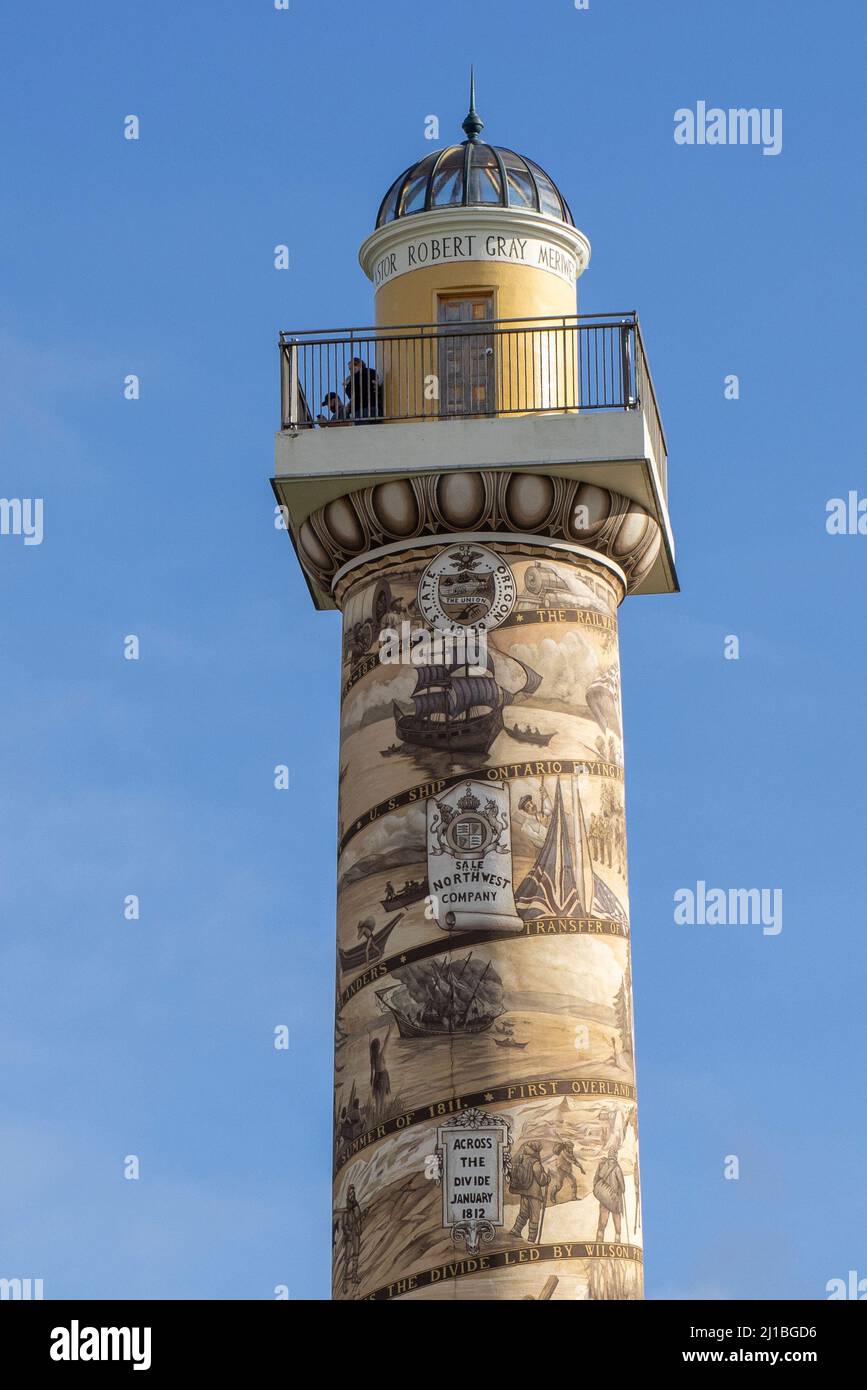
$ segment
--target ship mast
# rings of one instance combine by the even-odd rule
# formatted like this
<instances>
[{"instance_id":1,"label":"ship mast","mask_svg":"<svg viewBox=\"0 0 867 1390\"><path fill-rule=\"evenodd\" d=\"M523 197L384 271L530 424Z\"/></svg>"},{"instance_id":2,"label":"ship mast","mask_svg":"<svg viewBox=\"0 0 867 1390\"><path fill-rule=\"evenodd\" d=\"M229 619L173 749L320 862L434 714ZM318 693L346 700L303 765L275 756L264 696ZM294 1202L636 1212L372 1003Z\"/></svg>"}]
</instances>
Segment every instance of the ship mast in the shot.
<instances>
[{"instance_id":1,"label":"ship mast","mask_svg":"<svg viewBox=\"0 0 867 1390\"><path fill-rule=\"evenodd\" d=\"M480 976L475 987L468 1003L467 1008L461 1020L461 1026L466 1023L469 1013L470 1008L482 983L487 975L491 965L490 959L486 965L484 970Z\"/></svg>"}]
</instances>

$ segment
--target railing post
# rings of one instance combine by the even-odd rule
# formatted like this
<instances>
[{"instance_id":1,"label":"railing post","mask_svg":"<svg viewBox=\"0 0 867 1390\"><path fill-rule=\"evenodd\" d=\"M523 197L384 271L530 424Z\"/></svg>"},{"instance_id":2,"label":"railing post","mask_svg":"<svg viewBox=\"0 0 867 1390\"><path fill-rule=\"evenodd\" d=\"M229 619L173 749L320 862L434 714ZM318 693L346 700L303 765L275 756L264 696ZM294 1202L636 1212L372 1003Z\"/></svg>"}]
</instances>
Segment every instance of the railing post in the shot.
<instances>
[{"instance_id":1,"label":"railing post","mask_svg":"<svg viewBox=\"0 0 867 1390\"><path fill-rule=\"evenodd\" d=\"M637 393L633 389L634 345L633 341L634 327L631 323L623 322L620 326L621 374L622 405L624 409L633 409L637 403L636 398Z\"/></svg>"},{"instance_id":2,"label":"railing post","mask_svg":"<svg viewBox=\"0 0 867 1390\"><path fill-rule=\"evenodd\" d=\"M283 366L283 388L285 392L283 412L284 419L283 428L298 429L298 402L299 398L298 363L298 342L293 339L287 344L282 344Z\"/></svg>"},{"instance_id":3,"label":"railing post","mask_svg":"<svg viewBox=\"0 0 867 1390\"><path fill-rule=\"evenodd\" d=\"M288 426L289 393L287 345L281 334L278 345L280 372L280 390L281 430L286 430Z\"/></svg>"}]
</instances>

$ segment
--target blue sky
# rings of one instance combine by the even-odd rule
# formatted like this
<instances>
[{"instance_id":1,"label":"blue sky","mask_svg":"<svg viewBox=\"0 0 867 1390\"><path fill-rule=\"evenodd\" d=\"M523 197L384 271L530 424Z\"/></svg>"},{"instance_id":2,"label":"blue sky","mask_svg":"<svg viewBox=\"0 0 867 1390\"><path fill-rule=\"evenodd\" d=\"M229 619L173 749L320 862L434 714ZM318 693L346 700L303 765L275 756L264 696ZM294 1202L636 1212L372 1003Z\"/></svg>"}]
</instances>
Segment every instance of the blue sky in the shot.
<instances>
[{"instance_id":1,"label":"blue sky","mask_svg":"<svg viewBox=\"0 0 867 1390\"><path fill-rule=\"evenodd\" d=\"M445 141L458 137L472 60L486 136L533 156L557 178L593 248L581 310L639 310L669 439L671 500L682 595L630 599L621 615L647 1282L650 1297L823 1298L827 1280L867 1266L864 1180L864 577L867 537L826 534L826 501L864 487L858 363L862 296L859 5L608 1L434 5L223 2L70 5L46 0L5 10L0 36L3 157L0 496L44 498L44 543L0 536L0 1049L0 1276L44 1278L46 1297L270 1298L279 1283L295 1298L328 1298L331 1033L339 632L336 614L315 614L286 538L272 528L271 464L278 417L277 329L370 323L373 301L355 258L390 179L426 150L424 117L437 113ZM672 114L696 103L783 108L783 150L675 146ZM697 882L783 889L784 928L675 926L672 894ZM141 400L123 400L126 374L141 376ZM141 660L123 660L125 634L140 636ZM290 270L273 269L274 244L289 244ZM140 1181L123 1179L124 1155L140 1156ZM273 1050L273 1027L289 1025L290 1051ZM286 762L292 787L274 791L272 768ZM740 636L740 661L723 660L725 635ZM124 920L123 898L140 895L140 921ZM740 400L723 399L725 374L739 374ZM723 1180L725 1155L739 1155L741 1179ZM138 143L121 134L128 113L142 120Z\"/></svg>"}]
</instances>

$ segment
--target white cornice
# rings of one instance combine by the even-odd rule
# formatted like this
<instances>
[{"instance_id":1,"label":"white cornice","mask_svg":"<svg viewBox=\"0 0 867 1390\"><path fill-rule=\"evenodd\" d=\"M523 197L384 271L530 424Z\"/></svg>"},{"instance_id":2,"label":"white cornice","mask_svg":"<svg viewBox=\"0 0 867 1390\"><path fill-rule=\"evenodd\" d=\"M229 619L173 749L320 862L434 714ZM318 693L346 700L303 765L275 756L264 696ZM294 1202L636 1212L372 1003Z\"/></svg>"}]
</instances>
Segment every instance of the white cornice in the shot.
<instances>
[{"instance_id":1,"label":"white cornice","mask_svg":"<svg viewBox=\"0 0 867 1390\"><path fill-rule=\"evenodd\" d=\"M588 238L575 227L543 216L533 211L492 205L484 206L438 208L394 220L375 230L363 243L359 251L359 261L366 275L376 284L377 266L386 265L390 272L381 279L381 284L417 269L429 269L431 264L455 263L479 261L524 264L569 278L562 271L545 264L546 248L551 248L574 262L575 278L581 275L589 263L591 250ZM513 254L487 253L490 236L525 242L526 258L517 260ZM408 248L450 238L450 251L416 264ZM464 241L460 254L454 254L455 237ZM472 254L467 254L465 244L472 237Z\"/></svg>"}]
</instances>

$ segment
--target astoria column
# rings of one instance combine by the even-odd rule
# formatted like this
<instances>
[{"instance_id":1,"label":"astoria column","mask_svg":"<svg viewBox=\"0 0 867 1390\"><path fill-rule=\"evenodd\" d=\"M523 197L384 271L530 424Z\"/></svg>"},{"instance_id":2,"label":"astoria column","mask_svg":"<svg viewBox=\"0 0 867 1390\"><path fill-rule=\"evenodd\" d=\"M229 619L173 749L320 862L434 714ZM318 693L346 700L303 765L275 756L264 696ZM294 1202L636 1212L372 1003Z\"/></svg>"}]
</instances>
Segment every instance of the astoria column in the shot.
<instances>
[{"instance_id":1,"label":"astoria column","mask_svg":"<svg viewBox=\"0 0 867 1390\"><path fill-rule=\"evenodd\" d=\"M664 436L636 315L576 316L576 282L590 260L590 245L553 180L531 159L484 142L472 97L461 143L430 152L394 180L359 259L376 292L374 329L281 335L282 406L274 491L317 608L339 608L343 619L338 826L334 1134L334 1297L338 1299L625 1299L642 1297L643 1226L641 1214L617 611L627 594L675 592Z\"/></svg>"}]
</instances>

